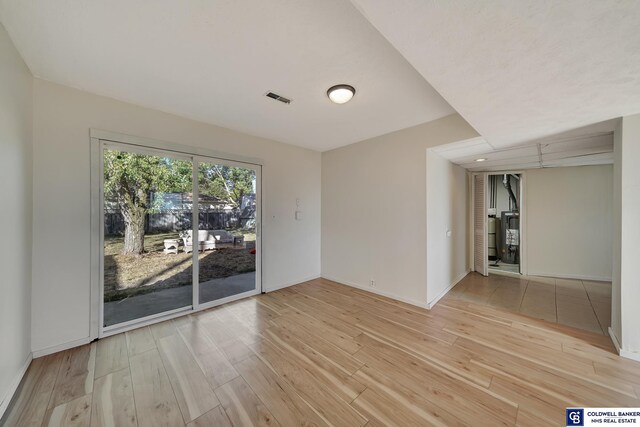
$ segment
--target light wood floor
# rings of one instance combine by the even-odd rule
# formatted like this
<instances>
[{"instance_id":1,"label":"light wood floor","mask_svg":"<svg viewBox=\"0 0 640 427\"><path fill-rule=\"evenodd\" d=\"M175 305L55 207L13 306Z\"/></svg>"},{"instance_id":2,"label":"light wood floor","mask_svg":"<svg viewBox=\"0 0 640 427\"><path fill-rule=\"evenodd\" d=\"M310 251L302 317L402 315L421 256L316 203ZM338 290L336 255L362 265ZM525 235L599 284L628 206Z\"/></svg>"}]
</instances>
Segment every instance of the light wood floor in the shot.
<instances>
[{"instance_id":1,"label":"light wood floor","mask_svg":"<svg viewBox=\"0 0 640 427\"><path fill-rule=\"evenodd\" d=\"M215 309L105 339L89 345L34 360L6 421L8 425L103 426L322 426L445 425L449 426L518 425L524 426L563 425L566 406L640 407L640 363L617 357L607 337L464 300L445 298L431 312L329 281L317 280L230 304Z\"/></svg>"},{"instance_id":2,"label":"light wood floor","mask_svg":"<svg viewBox=\"0 0 640 427\"><path fill-rule=\"evenodd\" d=\"M611 317L611 283L568 279L557 279L545 277L530 277L526 276L514 277L491 274L486 278L476 273L470 273L451 290L447 297L501 308L557 323L607 335Z\"/></svg>"}]
</instances>

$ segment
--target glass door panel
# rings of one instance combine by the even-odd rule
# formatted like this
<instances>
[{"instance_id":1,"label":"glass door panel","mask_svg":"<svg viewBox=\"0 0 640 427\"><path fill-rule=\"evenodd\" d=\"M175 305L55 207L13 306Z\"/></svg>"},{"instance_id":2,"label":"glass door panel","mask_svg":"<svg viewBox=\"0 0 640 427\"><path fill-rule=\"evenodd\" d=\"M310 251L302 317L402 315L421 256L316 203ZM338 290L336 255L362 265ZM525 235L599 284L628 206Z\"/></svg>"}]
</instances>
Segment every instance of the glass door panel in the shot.
<instances>
[{"instance_id":1,"label":"glass door panel","mask_svg":"<svg viewBox=\"0 0 640 427\"><path fill-rule=\"evenodd\" d=\"M199 303L204 304L256 290L258 281L256 272L259 247L257 243L256 224L259 202L257 198L258 174L256 168L235 165L220 161L204 161L198 163L198 191L199 201L198 248L200 252L198 259L198 277Z\"/></svg>"},{"instance_id":2,"label":"glass door panel","mask_svg":"<svg viewBox=\"0 0 640 427\"><path fill-rule=\"evenodd\" d=\"M115 146L107 145L103 151L103 228L104 232L103 285L103 328L126 323L192 306L193 256L185 243L189 240L193 222L193 160L189 157L182 158L153 151L129 151L120 145Z\"/></svg>"}]
</instances>

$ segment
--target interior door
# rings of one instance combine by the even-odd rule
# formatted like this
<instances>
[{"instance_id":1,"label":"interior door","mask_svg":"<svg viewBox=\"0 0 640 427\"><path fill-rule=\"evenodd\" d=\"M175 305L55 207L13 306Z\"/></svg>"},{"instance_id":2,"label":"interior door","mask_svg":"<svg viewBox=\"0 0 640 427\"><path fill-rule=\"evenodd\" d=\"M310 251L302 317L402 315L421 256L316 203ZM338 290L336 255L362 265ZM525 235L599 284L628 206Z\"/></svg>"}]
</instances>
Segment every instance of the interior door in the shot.
<instances>
[{"instance_id":1,"label":"interior door","mask_svg":"<svg viewBox=\"0 0 640 427\"><path fill-rule=\"evenodd\" d=\"M484 276L488 276L488 253L487 230L487 212L486 203L487 175L484 173L474 175L473 183L473 200L474 246L474 270Z\"/></svg>"}]
</instances>

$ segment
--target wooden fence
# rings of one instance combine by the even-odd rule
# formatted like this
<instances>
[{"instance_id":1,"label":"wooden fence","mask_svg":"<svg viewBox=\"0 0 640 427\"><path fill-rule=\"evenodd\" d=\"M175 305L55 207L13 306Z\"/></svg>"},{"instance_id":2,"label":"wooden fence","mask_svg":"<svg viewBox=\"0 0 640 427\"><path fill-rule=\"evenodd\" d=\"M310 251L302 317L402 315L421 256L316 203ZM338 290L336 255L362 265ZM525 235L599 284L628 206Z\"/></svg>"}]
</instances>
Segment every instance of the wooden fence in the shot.
<instances>
[{"instance_id":1,"label":"wooden fence","mask_svg":"<svg viewBox=\"0 0 640 427\"><path fill-rule=\"evenodd\" d=\"M152 234L168 232L176 232L192 229L192 212L189 210L173 210L156 213L147 214L145 220L145 234ZM238 210L222 211L209 211L199 212L199 229L231 229L244 227L248 221L255 219L255 212L245 210L243 211ZM125 227L122 215L119 211L112 211L104 213L104 232L106 236L110 236L123 235Z\"/></svg>"}]
</instances>

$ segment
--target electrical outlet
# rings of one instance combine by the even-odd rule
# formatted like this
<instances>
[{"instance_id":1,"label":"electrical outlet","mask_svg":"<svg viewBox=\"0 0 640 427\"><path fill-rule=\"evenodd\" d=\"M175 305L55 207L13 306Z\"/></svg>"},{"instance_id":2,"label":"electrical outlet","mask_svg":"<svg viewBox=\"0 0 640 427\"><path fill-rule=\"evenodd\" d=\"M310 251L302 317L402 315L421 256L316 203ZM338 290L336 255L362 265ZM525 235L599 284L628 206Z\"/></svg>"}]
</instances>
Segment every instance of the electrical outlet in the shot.
<instances>
[{"instance_id":1,"label":"electrical outlet","mask_svg":"<svg viewBox=\"0 0 640 427\"><path fill-rule=\"evenodd\" d=\"M373 280L370 280L370 285L371 287L375 287L375 280L371 279Z\"/></svg>"}]
</instances>

